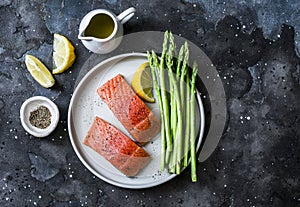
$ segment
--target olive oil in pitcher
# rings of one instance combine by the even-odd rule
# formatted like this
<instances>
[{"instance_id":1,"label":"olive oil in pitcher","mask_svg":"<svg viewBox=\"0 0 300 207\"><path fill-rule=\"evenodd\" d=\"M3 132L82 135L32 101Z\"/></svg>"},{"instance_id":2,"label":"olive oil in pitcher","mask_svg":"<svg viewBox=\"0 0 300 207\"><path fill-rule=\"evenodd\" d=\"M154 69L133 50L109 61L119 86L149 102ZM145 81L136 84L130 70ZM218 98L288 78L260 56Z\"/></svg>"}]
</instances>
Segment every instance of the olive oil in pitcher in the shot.
<instances>
[{"instance_id":1,"label":"olive oil in pitcher","mask_svg":"<svg viewBox=\"0 0 300 207\"><path fill-rule=\"evenodd\" d=\"M96 14L91 20L89 24L84 33L85 36L89 36L98 38L103 39L107 38L108 37L112 34L114 30L115 24L113 20L109 15L105 14Z\"/></svg>"}]
</instances>

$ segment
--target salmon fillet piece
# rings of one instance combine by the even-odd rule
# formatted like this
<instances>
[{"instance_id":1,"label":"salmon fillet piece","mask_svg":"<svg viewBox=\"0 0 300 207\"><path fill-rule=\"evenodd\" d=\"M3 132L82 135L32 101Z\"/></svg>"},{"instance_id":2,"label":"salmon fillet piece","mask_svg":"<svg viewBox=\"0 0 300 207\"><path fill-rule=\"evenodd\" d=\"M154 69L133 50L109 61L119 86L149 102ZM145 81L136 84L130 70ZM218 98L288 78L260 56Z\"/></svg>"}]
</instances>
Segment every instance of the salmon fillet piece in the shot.
<instances>
[{"instance_id":1,"label":"salmon fillet piece","mask_svg":"<svg viewBox=\"0 0 300 207\"><path fill-rule=\"evenodd\" d=\"M150 162L150 156L147 152L119 130L111 124L96 116L95 119L84 140L83 143L93 149L111 163L115 167L125 175L130 177L134 176Z\"/></svg>"},{"instance_id":2,"label":"salmon fillet piece","mask_svg":"<svg viewBox=\"0 0 300 207\"><path fill-rule=\"evenodd\" d=\"M142 145L146 144L148 142L159 132L160 128L160 123L158 119L155 115L143 101L139 97L133 90L123 77L123 76L119 74L113 78L96 90L101 99L107 104L110 109L126 129L133 137L137 141Z\"/></svg>"}]
</instances>

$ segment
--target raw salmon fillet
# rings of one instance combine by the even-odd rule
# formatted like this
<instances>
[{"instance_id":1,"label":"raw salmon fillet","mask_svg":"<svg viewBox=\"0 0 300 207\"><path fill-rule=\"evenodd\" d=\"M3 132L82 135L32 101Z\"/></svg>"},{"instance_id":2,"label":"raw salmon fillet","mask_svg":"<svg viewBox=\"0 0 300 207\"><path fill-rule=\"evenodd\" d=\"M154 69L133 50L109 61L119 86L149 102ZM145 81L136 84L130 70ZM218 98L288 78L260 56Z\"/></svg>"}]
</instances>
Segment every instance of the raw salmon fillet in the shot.
<instances>
[{"instance_id":1,"label":"raw salmon fillet","mask_svg":"<svg viewBox=\"0 0 300 207\"><path fill-rule=\"evenodd\" d=\"M83 143L91 148L101 155L125 175L130 177L135 175L143 168L147 165L150 160L150 156L147 152L119 130L109 123L100 118L96 116L95 119L84 140Z\"/></svg>"},{"instance_id":2,"label":"raw salmon fillet","mask_svg":"<svg viewBox=\"0 0 300 207\"><path fill-rule=\"evenodd\" d=\"M138 96L132 89L131 87L119 73L118 75L108 81L97 90L97 92L102 100L107 104L110 109L122 124L133 137L138 142L143 145L151 140L159 131L160 127L160 123L158 119L155 115L149 108Z\"/></svg>"}]
</instances>

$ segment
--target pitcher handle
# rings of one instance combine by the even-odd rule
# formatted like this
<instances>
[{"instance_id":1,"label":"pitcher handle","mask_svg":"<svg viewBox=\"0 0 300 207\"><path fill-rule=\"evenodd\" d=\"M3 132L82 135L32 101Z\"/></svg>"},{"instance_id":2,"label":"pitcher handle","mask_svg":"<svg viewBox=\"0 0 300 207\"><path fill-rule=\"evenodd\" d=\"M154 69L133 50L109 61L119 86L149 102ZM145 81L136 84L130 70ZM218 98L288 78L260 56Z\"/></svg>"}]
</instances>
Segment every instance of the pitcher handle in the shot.
<instances>
[{"instance_id":1,"label":"pitcher handle","mask_svg":"<svg viewBox=\"0 0 300 207\"><path fill-rule=\"evenodd\" d=\"M117 18L121 23L122 24L126 23L128 20L132 18L135 13L135 11L136 11L134 7L131 7L127 9L117 16Z\"/></svg>"}]
</instances>

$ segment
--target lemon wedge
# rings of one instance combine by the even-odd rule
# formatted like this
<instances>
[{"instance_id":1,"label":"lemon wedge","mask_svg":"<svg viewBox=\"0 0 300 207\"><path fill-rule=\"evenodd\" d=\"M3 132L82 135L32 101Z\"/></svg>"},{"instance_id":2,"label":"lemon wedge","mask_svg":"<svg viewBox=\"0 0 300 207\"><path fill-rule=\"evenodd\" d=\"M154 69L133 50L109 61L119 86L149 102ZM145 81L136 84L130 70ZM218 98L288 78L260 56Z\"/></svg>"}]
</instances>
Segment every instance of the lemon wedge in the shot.
<instances>
[{"instance_id":1,"label":"lemon wedge","mask_svg":"<svg viewBox=\"0 0 300 207\"><path fill-rule=\"evenodd\" d=\"M28 70L34 79L41 85L46 88L48 88L54 85L55 81L52 75L45 65L37 58L35 56L27 54L25 57L25 63Z\"/></svg>"},{"instance_id":2,"label":"lemon wedge","mask_svg":"<svg viewBox=\"0 0 300 207\"><path fill-rule=\"evenodd\" d=\"M61 73L65 71L74 63L76 56L74 52L74 48L70 41L65 37L59 34L54 34L53 50L53 62L54 68L52 72L53 74L57 74Z\"/></svg>"},{"instance_id":3,"label":"lemon wedge","mask_svg":"<svg viewBox=\"0 0 300 207\"><path fill-rule=\"evenodd\" d=\"M155 101L153 95L153 88L151 70L149 64L149 62L144 62L146 63L141 64L135 73L132 80L132 87L133 89L138 95L140 97L145 101L152 103Z\"/></svg>"}]
</instances>

